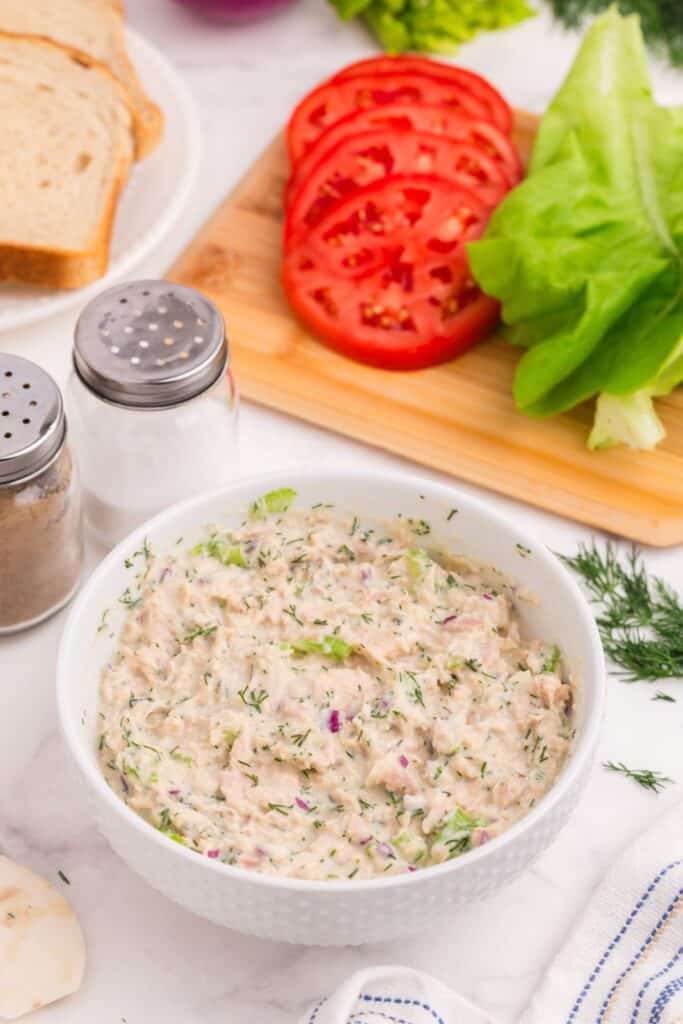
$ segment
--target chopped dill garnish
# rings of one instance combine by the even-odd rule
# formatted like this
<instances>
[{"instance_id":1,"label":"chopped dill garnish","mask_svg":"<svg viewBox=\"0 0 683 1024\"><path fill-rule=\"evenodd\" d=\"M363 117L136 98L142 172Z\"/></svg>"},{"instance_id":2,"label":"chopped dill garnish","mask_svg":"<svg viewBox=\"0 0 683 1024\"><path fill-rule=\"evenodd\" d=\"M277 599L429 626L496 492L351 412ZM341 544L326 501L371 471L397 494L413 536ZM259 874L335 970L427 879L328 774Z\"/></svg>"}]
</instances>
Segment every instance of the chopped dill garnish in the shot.
<instances>
[{"instance_id":1,"label":"chopped dill garnish","mask_svg":"<svg viewBox=\"0 0 683 1024\"><path fill-rule=\"evenodd\" d=\"M203 626L197 626L189 632L181 639L180 643L184 645L191 644L196 639L200 637L208 637L217 631L217 625L214 625L202 627Z\"/></svg>"},{"instance_id":2,"label":"chopped dill garnish","mask_svg":"<svg viewBox=\"0 0 683 1024\"><path fill-rule=\"evenodd\" d=\"M69 885L71 884L70 880L66 875L61 869L58 869L57 873L59 877L65 884Z\"/></svg>"},{"instance_id":3,"label":"chopped dill garnish","mask_svg":"<svg viewBox=\"0 0 683 1024\"><path fill-rule=\"evenodd\" d=\"M676 702L676 698L672 696L661 691L657 691L651 700L655 701L672 702Z\"/></svg>"},{"instance_id":4,"label":"chopped dill garnish","mask_svg":"<svg viewBox=\"0 0 683 1024\"><path fill-rule=\"evenodd\" d=\"M296 747L302 747L304 743L310 734L311 730L310 727L305 733L301 733L292 735L292 741Z\"/></svg>"},{"instance_id":5,"label":"chopped dill garnish","mask_svg":"<svg viewBox=\"0 0 683 1024\"><path fill-rule=\"evenodd\" d=\"M678 594L662 579L648 574L638 550L634 547L623 562L615 549L609 542L602 551L594 544L581 546L574 557L560 555L561 560L582 578L598 611L596 621L606 655L623 670L627 681L652 681L683 676L683 604Z\"/></svg>"},{"instance_id":6,"label":"chopped dill garnish","mask_svg":"<svg viewBox=\"0 0 683 1024\"><path fill-rule=\"evenodd\" d=\"M140 596L133 596L129 587L127 587L123 594L119 598L119 602L131 611L138 606L142 600Z\"/></svg>"},{"instance_id":7,"label":"chopped dill garnish","mask_svg":"<svg viewBox=\"0 0 683 1024\"><path fill-rule=\"evenodd\" d=\"M644 770L638 770L630 769L622 763L616 763L609 761L602 764L607 770L621 774L631 779L642 787L657 793L663 789L666 785L673 783L674 780L659 773L648 769Z\"/></svg>"},{"instance_id":8,"label":"chopped dill garnish","mask_svg":"<svg viewBox=\"0 0 683 1024\"><path fill-rule=\"evenodd\" d=\"M268 697L268 692L262 689L258 691L251 689L248 693L248 688L246 685L243 689L238 691L238 695L246 707L250 707L262 714L262 705Z\"/></svg>"},{"instance_id":9,"label":"chopped dill garnish","mask_svg":"<svg viewBox=\"0 0 683 1024\"><path fill-rule=\"evenodd\" d=\"M289 810L292 810L293 804L287 805L277 803L273 803L269 802L267 806L268 806L268 810L273 811L285 816L289 815Z\"/></svg>"},{"instance_id":10,"label":"chopped dill garnish","mask_svg":"<svg viewBox=\"0 0 683 1024\"><path fill-rule=\"evenodd\" d=\"M297 612L295 604L290 604L288 608L284 609L284 613L290 616L298 625L303 626L303 621L297 616Z\"/></svg>"}]
</instances>

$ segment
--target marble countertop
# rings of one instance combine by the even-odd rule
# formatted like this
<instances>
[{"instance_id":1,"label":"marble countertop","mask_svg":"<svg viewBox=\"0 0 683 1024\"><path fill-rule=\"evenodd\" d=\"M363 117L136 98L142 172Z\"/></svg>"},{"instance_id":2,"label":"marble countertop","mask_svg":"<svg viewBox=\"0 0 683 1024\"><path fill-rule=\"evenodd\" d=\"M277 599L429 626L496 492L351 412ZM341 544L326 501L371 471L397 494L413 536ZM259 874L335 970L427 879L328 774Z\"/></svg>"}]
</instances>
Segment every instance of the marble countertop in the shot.
<instances>
[{"instance_id":1,"label":"marble countertop","mask_svg":"<svg viewBox=\"0 0 683 1024\"><path fill-rule=\"evenodd\" d=\"M67 893L82 920L90 957L84 987L77 996L40 1013L45 1024L243 1024L292 1024L305 1006L361 966L396 961L430 971L508 1024L514 1021L604 870L621 847L682 794L678 784L655 796L597 766L576 813L553 846L514 883L486 900L457 911L431 932L399 943L335 950L278 945L224 931L188 914L148 888L110 851L91 823L55 726L54 665L64 613L34 630L0 642L0 849L61 885L58 869L71 880ZM340 64L374 51L362 28L338 24L324 0L303 0L271 21L238 30L205 25L168 0L129 0L131 22L177 64L193 93L201 120L204 145L199 183L174 235L136 271L136 276L158 276L284 120L297 97ZM488 36L462 50L461 62L491 76L516 105L541 111L571 60L577 41L540 18L502 34ZM611 677L600 757L658 770L683 782L680 753L683 740L683 706L651 701L653 686L623 683ZM382 470L402 461L247 403L242 414L242 460L250 472L298 466L361 464ZM0 350L21 353L41 363L64 383L75 312L0 337ZM468 492L479 493L556 550L569 552L592 535L588 529L455 481ZM649 566L683 588L683 552L675 550L646 552ZM663 100L681 99L682 77L657 68L656 89Z\"/></svg>"}]
</instances>

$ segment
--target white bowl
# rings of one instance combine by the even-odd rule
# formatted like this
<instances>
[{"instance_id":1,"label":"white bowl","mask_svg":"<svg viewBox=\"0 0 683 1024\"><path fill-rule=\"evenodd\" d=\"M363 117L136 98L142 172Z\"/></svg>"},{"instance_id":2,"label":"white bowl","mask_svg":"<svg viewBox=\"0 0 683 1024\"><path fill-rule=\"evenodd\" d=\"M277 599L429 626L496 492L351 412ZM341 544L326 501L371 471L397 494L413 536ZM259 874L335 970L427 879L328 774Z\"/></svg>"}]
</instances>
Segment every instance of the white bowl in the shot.
<instances>
[{"instance_id":1,"label":"white bowl","mask_svg":"<svg viewBox=\"0 0 683 1024\"><path fill-rule=\"evenodd\" d=\"M590 608L570 574L548 550L485 505L453 489L404 474L328 473L282 475L247 479L162 512L115 548L90 578L72 608L59 648L57 680L59 714L65 742L87 787L99 827L117 853L152 886L190 910L224 926L271 939L317 945L361 944L399 937L425 927L453 907L481 897L512 879L549 845L566 822L579 797L592 762L602 716L604 689L604 658ZM318 882L272 877L203 858L164 836L126 806L107 784L98 765L95 743L100 672L115 646L118 627L124 612L117 599L129 584L123 560L148 538L155 552L170 548L181 534L188 545L199 539L208 523L237 527L252 499L279 486L295 486L301 503L331 502L339 509L372 519L400 514L427 519L432 525L432 539L496 567L537 596L538 603L521 602L518 610L526 634L559 644L578 688L575 710L576 735L570 756L556 784L526 817L490 843L455 860L410 874L375 880ZM108 607L108 628L97 630ZM454 507L459 514L447 518Z\"/></svg>"}]
</instances>

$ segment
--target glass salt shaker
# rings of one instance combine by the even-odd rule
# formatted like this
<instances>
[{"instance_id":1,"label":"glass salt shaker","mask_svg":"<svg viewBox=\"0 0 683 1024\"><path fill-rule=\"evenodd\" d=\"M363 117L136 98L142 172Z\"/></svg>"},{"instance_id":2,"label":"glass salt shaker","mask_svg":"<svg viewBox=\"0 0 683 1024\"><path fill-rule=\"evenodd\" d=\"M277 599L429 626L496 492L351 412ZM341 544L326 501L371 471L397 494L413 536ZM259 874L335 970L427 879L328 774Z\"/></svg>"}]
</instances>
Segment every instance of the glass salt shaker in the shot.
<instances>
[{"instance_id":1,"label":"glass salt shaker","mask_svg":"<svg viewBox=\"0 0 683 1024\"><path fill-rule=\"evenodd\" d=\"M80 581L83 557L83 538L81 496L78 478L67 441L67 426L61 394L52 378L32 362L14 355L0 354L0 634L10 633L36 624L61 608L74 593Z\"/></svg>"},{"instance_id":2,"label":"glass salt shaker","mask_svg":"<svg viewBox=\"0 0 683 1024\"><path fill-rule=\"evenodd\" d=\"M86 520L89 530L100 543L110 548L143 521L177 501L230 482L237 472L238 397L229 365L229 349L222 317L215 305L195 290L166 281L145 280L116 286L98 295L83 311L76 325L73 355L74 368L68 385L67 404L82 473Z\"/></svg>"}]
</instances>

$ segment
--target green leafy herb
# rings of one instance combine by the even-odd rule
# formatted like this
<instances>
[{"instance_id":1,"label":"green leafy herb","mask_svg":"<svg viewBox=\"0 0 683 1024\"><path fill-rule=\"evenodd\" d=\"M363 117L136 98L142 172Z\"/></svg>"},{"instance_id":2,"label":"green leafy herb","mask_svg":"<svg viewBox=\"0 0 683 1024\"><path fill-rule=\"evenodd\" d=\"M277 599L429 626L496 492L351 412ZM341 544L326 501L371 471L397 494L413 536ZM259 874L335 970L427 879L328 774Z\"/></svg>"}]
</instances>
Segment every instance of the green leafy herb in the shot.
<instances>
[{"instance_id":1,"label":"green leafy herb","mask_svg":"<svg viewBox=\"0 0 683 1024\"><path fill-rule=\"evenodd\" d=\"M310 734L311 730L310 728L304 733L292 734L292 741L294 745L301 748Z\"/></svg>"},{"instance_id":2,"label":"green leafy herb","mask_svg":"<svg viewBox=\"0 0 683 1024\"><path fill-rule=\"evenodd\" d=\"M543 117L526 180L506 197L493 215L483 239L467 246L472 272L484 291L502 301L507 340L527 350L518 365L513 389L518 408L534 417L561 413L594 396L599 396L589 448L602 448L621 443L643 449L653 448L665 434L652 403L653 397L669 393L683 377L683 106L662 108L653 99L641 32L636 17L622 18L614 5L590 27L569 75Z\"/></svg>"},{"instance_id":3,"label":"green leafy herb","mask_svg":"<svg viewBox=\"0 0 683 1024\"><path fill-rule=\"evenodd\" d=\"M465 2L461 0L329 0L342 19L347 20L361 14L387 52L420 51L450 53L481 31L498 29L521 21L534 13L524 0L486 0L482 2Z\"/></svg>"},{"instance_id":4,"label":"green leafy herb","mask_svg":"<svg viewBox=\"0 0 683 1024\"><path fill-rule=\"evenodd\" d=\"M671 784L674 780L655 771L647 770L635 770L627 768L623 763L615 763L610 761L604 763L604 767L610 771L621 774L631 779L642 787L656 793L662 790L667 784Z\"/></svg>"},{"instance_id":5,"label":"green leafy herb","mask_svg":"<svg viewBox=\"0 0 683 1024\"><path fill-rule=\"evenodd\" d=\"M639 15L642 28L646 39L656 51L669 59L674 66L683 67L683 19L679 0L619 0L619 8L623 14L633 13ZM577 28L584 19L598 13L606 8L613 0L550 0L550 5L557 19L570 28Z\"/></svg>"},{"instance_id":6,"label":"green leafy herb","mask_svg":"<svg viewBox=\"0 0 683 1024\"><path fill-rule=\"evenodd\" d=\"M160 813L160 824L156 827L170 839L182 845L185 845L185 839L173 822L169 808L164 808Z\"/></svg>"},{"instance_id":7,"label":"green leafy herb","mask_svg":"<svg viewBox=\"0 0 683 1024\"><path fill-rule=\"evenodd\" d=\"M189 645L196 639L200 637L208 637L217 631L217 625L214 624L209 626L196 626L191 630L181 639L180 643L184 645Z\"/></svg>"},{"instance_id":8,"label":"green leafy herb","mask_svg":"<svg viewBox=\"0 0 683 1024\"><path fill-rule=\"evenodd\" d=\"M245 706L250 707L259 713L262 713L262 705L269 696L267 692L262 689L257 692L254 688L249 691L246 685L243 689L237 692Z\"/></svg>"},{"instance_id":9,"label":"green leafy herb","mask_svg":"<svg viewBox=\"0 0 683 1024\"><path fill-rule=\"evenodd\" d=\"M670 702L676 702L676 698L661 691L657 691L651 700L655 701Z\"/></svg>"},{"instance_id":10,"label":"green leafy herb","mask_svg":"<svg viewBox=\"0 0 683 1024\"><path fill-rule=\"evenodd\" d=\"M457 856L469 850L472 845L472 834L475 829L483 826L485 822L481 819L469 815L459 807L442 823L434 837L434 841L444 844L448 848L450 858Z\"/></svg>"},{"instance_id":11,"label":"green leafy herb","mask_svg":"<svg viewBox=\"0 0 683 1024\"><path fill-rule=\"evenodd\" d=\"M291 617L298 625L303 626L303 621L298 617L296 607L294 604L290 604L288 608L284 609L284 613Z\"/></svg>"},{"instance_id":12,"label":"green leafy herb","mask_svg":"<svg viewBox=\"0 0 683 1024\"><path fill-rule=\"evenodd\" d=\"M288 510L297 496L297 492L290 488L281 488L270 492L254 501L250 507L250 516L254 519L265 520L269 515L285 513Z\"/></svg>"},{"instance_id":13,"label":"green leafy herb","mask_svg":"<svg viewBox=\"0 0 683 1024\"><path fill-rule=\"evenodd\" d=\"M623 669L629 681L643 680L650 681L683 676L683 605L679 596L660 578L649 575L637 550L633 548L625 561L620 561L616 549L608 543L602 551L594 544L581 545L576 556L560 556L564 562L582 578L599 610L596 620L606 655Z\"/></svg>"},{"instance_id":14,"label":"green leafy herb","mask_svg":"<svg viewBox=\"0 0 683 1024\"><path fill-rule=\"evenodd\" d=\"M267 806L269 810L280 814L286 816L288 815L293 806L292 804L288 805L281 804L277 803L273 803L269 802Z\"/></svg>"},{"instance_id":15,"label":"green leafy herb","mask_svg":"<svg viewBox=\"0 0 683 1024\"><path fill-rule=\"evenodd\" d=\"M127 587L123 594L120 597L118 601L131 611L140 605L142 599L141 596L134 596L131 592L130 587Z\"/></svg>"}]
</instances>

